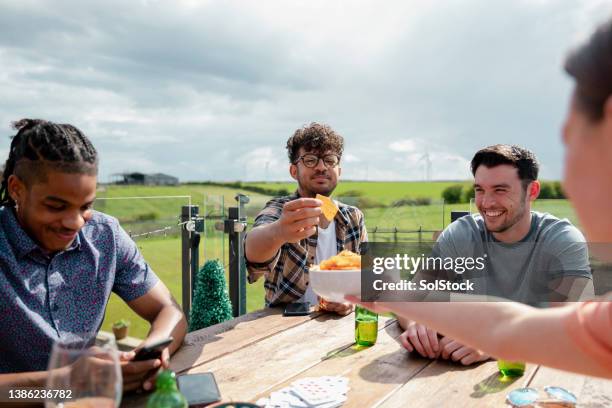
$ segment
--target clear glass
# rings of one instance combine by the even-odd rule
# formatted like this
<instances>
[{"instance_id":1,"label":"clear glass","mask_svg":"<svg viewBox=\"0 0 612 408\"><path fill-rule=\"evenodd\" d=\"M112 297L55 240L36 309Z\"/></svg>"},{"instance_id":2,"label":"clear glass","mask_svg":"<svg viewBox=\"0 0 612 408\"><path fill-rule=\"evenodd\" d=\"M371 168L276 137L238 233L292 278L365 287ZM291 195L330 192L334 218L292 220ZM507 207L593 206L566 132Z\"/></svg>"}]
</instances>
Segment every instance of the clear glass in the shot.
<instances>
[{"instance_id":1,"label":"clear glass","mask_svg":"<svg viewBox=\"0 0 612 408\"><path fill-rule=\"evenodd\" d=\"M72 335L54 344L48 366L49 373L46 386L48 397L45 402L45 407L72 408L94 407L99 408L116 408L120 405L122 393L122 376L119 361L119 357L114 338L108 335L84 335Z\"/></svg>"},{"instance_id":2,"label":"clear glass","mask_svg":"<svg viewBox=\"0 0 612 408\"><path fill-rule=\"evenodd\" d=\"M367 309L357 306L355 309L355 340L358 345L365 346L371 346L375 344L377 339L378 325L378 314L372 312Z\"/></svg>"}]
</instances>

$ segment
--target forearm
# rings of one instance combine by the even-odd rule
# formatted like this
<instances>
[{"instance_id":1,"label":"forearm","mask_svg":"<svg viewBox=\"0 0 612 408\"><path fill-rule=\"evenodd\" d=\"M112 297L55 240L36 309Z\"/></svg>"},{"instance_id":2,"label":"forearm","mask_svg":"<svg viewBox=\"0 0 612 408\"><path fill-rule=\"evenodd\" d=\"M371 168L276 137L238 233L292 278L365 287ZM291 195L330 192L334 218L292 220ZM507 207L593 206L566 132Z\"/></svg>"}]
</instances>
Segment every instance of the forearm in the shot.
<instances>
[{"instance_id":1,"label":"forearm","mask_svg":"<svg viewBox=\"0 0 612 408\"><path fill-rule=\"evenodd\" d=\"M14 387L44 387L47 379L48 373L47 371L34 371L32 372L13 373L7 374L0 374L0 388L4 389Z\"/></svg>"},{"instance_id":2,"label":"forearm","mask_svg":"<svg viewBox=\"0 0 612 408\"><path fill-rule=\"evenodd\" d=\"M151 322L151 328L147 337L147 341L160 340L172 336L174 340L169 347L170 353L174 353L181 345L184 339L187 329L187 323L184 315L176 303L173 302L173 304L169 304L162 307L156 317Z\"/></svg>"},{"instance_id":3,"label":"forearm","mask_svg":"<svg viewBox=\"0 0 612 408\"><path fill-rule=\"evenodd\" d=\"M569 314L574 313L575 305L550 309L536 309L519 303L507 302L472 303L459 302L454 304L440 303L407 303L401 305L404 317L409 317L465 344L498 358L527 361L567 370L595 375L611 375L577 347L568 336L564 323Z\"/></svg>"},{"instance_id":4,"label":"forearm","mask_svg":"<svg viewBox=\"0 0 612 408\"><path fill-rule=\"evenodd\" d=\"M247 259L251 262L260 263L268 261L274 257L285 242L280 238L277 226L277 222L273 222L268 224L259 226L250 231L247 235L245 245L245 254Z\"/></svg>"}]
</instances>

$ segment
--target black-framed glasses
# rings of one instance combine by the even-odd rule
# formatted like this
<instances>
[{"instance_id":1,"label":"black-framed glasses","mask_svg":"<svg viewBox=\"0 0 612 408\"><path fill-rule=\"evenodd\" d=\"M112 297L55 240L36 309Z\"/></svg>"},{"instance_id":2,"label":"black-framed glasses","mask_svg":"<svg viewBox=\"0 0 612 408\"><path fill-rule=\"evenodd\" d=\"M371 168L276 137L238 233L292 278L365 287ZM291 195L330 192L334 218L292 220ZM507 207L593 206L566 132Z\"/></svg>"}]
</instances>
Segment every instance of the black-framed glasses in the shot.
<instances>
[{"instance_id":1,"label":"black-framed glasses","mask_svg":"<svg viewBox=\"0 0 612 408\"><path fill-rule=\"evenodd\" d=\"M320 160L322 160L324 164L328 168L333 168L339 165L340 159L339 155L331 154L323 156L318 156L314 154L306 154L297 158L294 164L296 164L301 160L305 167L309 168L313 168L318 165Z\"/></svg>"}]
</instances>

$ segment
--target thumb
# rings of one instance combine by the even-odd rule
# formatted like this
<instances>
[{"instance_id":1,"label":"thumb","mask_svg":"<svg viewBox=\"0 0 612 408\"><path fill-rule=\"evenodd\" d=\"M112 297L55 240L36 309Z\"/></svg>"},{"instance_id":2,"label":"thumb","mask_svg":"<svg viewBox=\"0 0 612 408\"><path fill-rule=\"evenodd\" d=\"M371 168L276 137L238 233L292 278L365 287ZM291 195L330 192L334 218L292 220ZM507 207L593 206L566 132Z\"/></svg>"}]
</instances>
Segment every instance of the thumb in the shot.
<instances>
[{"instance_id":1,"label":"thumb","mask_svg":"<svg viewBox=\"0 0 612 408\"><path fill-rule=\"evenodd\" d=\"M131 351L127 352L120 352L119 357L120 357L120 361L128 361L132 360L135 356L135 352L134 351Z\"/></svg>"}]
</instances>

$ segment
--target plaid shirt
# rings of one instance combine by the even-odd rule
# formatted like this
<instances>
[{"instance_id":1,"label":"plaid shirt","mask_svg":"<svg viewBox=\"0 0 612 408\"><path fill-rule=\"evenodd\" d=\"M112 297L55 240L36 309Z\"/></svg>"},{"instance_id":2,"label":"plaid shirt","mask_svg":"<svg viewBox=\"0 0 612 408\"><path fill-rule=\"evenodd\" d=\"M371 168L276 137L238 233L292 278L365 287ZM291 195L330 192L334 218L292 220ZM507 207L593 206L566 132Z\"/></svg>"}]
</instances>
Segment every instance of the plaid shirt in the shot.
<instances>
[{"instance_id":1,"label":"plaid shirt","mask_svg":"<svg viewBox=\"0 0 612 408\"><path fill-rule=\"evenodd\" d=\"M272 306L295 301L302 297L306 290L309 280L308 272L310 265L314 263L317 244L317 234L295 243L285 243L271 261L263 263L254 263L246 260L249 283L253 283L263 275L266 277L264 283L266 306ZM347 249L357 253L364 253L367 234L363 214L358 208L340 203L338 203L339 210L335 216L336 238L337 252ZM284 204L300 197L297 192L289 196L275 198L269 201L255 219L254 228L274 222L280 218Z\"/></svg>"}]
</instances>

